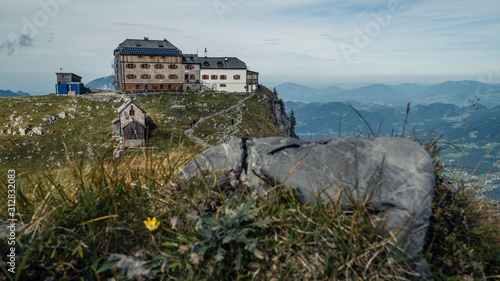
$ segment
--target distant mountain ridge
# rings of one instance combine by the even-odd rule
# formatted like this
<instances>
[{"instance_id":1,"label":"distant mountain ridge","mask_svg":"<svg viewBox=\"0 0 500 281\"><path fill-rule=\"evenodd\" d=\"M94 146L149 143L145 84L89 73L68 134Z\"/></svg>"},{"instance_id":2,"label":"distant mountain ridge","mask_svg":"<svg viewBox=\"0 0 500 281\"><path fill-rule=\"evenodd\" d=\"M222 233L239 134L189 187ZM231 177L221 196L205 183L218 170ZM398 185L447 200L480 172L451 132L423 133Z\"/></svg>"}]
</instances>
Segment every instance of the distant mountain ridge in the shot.
<instances>
[{"instance_id":1,"label":"distant mountain ridge","mask_svg":"<svg viewBox=\"0 0 500 281\"><path fill-rule=\"evenodd\" d=\"M25 92L20 91L16 92L14 92L9 89L10 90L0 90L0 97L8 97L25 96L29 96L29 94Z\"/></svg>"},{"instance_id":2,"label":"distant mountain ridge","mask_svg":"<svg viewBox=\"0 0 500 281\"><path fill-rule=\"evenodd\" d=\"M460 107L475 103L487 105L489 107L494 107L500 105L500 86L497 84L484 83L475 81L466 80L464 81L449 81L433 85L423 85L407 83L398 85L372 84L367 86L346 90L334 85L326 88L315 88L293 83L285 83L278 86L276 88L281 98L287 101L298 101L307 103L312 102L319 102L321 103L355 101L364 103L399 106L403 106L410 102L414 105L419 104L428 105L434 103L445 103L454 104Z\"/></svg>"},{"instance_id":3,"label":"distant mountain ridge","mask_svg":"<svg viewBox=\"0 0 500 281\"><path fill-rule=\"evenodd\" d=\"M89 82L85 85L88 88L105 90L113 90L115 89L113 84L114 82L114 76L112 75L109 76L100 78L93 80Z\"/></svg>"},{"instance_id":4,"label":"distant mountain ridge","mask_svg":"<svg viewBox=\"0 0 500 281\"><path fill-rule=\"evenodd\" d=\"M438 103L411 105L407 115L407 106L402 107L373 104L365 104L350 102L356 111L348 104L339 102L319 103L307 103L287 101L284 105L289 112L293 110L297 125L295 131L301 139L306 140L337 136L345 137L388 136L401 135L404 131L406 136L414 134L420 137L427 137L435 133L442 138L443 143L452 143L454 148L449 148L443 155L444 162L459 164L470 172L476 168L477 175L496 174L491 172L500 158L500 146L498 142L500 135L500 106L492 107L479 104L472 104L462 107L449 103ZM365 120L356 113L358 112Z\"/></svg>"}]
</instances>

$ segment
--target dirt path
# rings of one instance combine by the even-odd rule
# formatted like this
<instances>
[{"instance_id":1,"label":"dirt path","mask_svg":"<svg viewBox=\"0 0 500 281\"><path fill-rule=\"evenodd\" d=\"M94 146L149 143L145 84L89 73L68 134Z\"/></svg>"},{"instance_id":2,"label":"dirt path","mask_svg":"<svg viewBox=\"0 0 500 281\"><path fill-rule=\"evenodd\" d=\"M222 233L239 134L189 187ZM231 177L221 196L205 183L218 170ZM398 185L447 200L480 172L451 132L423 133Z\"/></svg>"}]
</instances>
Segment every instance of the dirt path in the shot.
<instances>
[{"instance_id":1,"label":"dirt path","mask_svg":"<svg viewBox=\"0 0 500 281\"><path fill-rule=\"evenodd\" d=\"M200 118L193 126L193 127L183 132L185 135L195 142L201 145L206 148L211 146L203 140L195 136L194 137L193 129L197 127L201 123L207 120L217 116L225 114L233 110L237 109L238 113L237 117L234 121L234 123L231 127L229 134L223 140L226 141L238 130L236 128L241 124L243 116L242 107L244 102L255 95L255 93L251 93L248 97L240 100L234 105L224 110L218 112L212 115Z\"/></svg>"}]
</instances>

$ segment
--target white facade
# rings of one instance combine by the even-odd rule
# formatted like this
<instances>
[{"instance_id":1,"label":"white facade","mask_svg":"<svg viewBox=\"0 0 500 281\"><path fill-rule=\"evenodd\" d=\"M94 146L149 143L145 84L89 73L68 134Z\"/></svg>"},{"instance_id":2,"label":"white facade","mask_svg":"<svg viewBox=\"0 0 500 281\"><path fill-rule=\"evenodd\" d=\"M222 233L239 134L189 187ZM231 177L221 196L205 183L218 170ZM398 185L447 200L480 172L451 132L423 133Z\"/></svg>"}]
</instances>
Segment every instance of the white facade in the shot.
<instances>
[{"instance_id":1,"label":"white facade","mask_svg":"<svg viewBox=\"0 0 500 281\"><path fill-rule=\"evenodd\" d=\"M210 87L215 91L234 92L247 92L246 86L247 82L247 73L246 69L201 69L200 72L201 81L206 85Z\"/></svg>"}]
</instances>

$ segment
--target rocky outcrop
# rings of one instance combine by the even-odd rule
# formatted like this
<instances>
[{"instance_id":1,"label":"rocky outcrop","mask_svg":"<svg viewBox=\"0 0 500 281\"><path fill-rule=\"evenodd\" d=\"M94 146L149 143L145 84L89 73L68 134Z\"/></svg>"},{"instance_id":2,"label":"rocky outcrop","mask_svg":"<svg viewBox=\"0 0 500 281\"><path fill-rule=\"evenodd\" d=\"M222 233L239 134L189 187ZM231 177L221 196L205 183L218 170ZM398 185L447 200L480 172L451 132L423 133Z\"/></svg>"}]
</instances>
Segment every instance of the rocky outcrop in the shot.
<instances>
[{"instance_id":1,"label":"rocky outcrop","mask_svg":"<svg viewBox=\"0 0 500 281\"><path fill-rule=\"evenodd\" d=\"M46 117L42 118L42 121L45 123L52 124L56 121L54 120L57 120L57 117L53 116L48 116L50 117Z\"/></svg>"},{"instance_id":2,"label":"rocky outcrop","mask_svg":"<svg viewBox=\"0 0 500 281\"><path fill-rule=\"evenodd\" d=\"M421 276L430 274L426 261L419 257L423 249L426 231L429 225L435 178L432 160L424 149L416 143L408 140L397 138L356 139L330 138L307 142L292 138L275 137L259 139L233 139L228 142L206 150L185 167L179 175L180 179L187 180L197 176L200 170L223 171L226 183L234 187L241 183L254 186L263 196L269 191L271 186L281 184L300 191L297 195L299 200L304 203L315 203L319 199L331 206L331 202L340 202L343 209L349 209L354 202L363 202L367 200L378 216L382 217L387 234L396 237L395 248L403 249L414 264L414 273Z\"/></svg>"},{"instance_id":3,"label":"rocky outcrop","mask_svg":"<svg viewBox=\"0 0 500 281\"><path fill-rule=\"evenodd\" d=\"M289 137L298 138L298 137L295 133L290 119L286 112L282 101L277 99L268 99L266 96L265 100L267 104L267 108L271 115L271 122L278 128L282 131L284 135Z\"/></svg>"}]
</instances>

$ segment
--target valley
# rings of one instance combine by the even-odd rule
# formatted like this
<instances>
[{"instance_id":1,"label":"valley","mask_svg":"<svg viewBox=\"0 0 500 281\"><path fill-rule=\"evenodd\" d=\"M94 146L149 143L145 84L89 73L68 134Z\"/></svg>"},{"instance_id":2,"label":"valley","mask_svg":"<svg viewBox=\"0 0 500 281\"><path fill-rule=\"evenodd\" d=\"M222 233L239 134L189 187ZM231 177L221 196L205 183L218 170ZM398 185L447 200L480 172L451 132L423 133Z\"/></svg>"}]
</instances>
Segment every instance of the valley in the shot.
<instances>
[{"instance_id":1,"label":"valley","mask_svg":"<svg viewBox=\"0 0 500 281\"><path fill-rule=\"evenodd\" d=\"M443 163L457 173L453 176L472 181L472 187L479 182L484 184L488 196L492 198L500 198L499 180L500 150L500 106L497 102L500 98L500 92L495 85L466 81L464 82L449 82L432 86L422 86L406 84L391 88L382 84L372 85L345 91L337 87L328 95L323 92L329 90L315 89L323 94L314 94L314 89L299 85L285 84L276 87L280 97L286 100L285 106L289 115L293 112L296 119L296 133L303 141L334 136L350 138L381 136L414 136L420 140L438 136L443 148ZM294 101L290 100L298 97L299 90L307 94L304 99L312 102ZM391 99L390 95L399 95L399 99ZM366 98L366 94L372 94L374 98ZM319 102L327 100L331 102ZM445 102L448 96L449 101Z\"/></svg>"}]
</instances>

